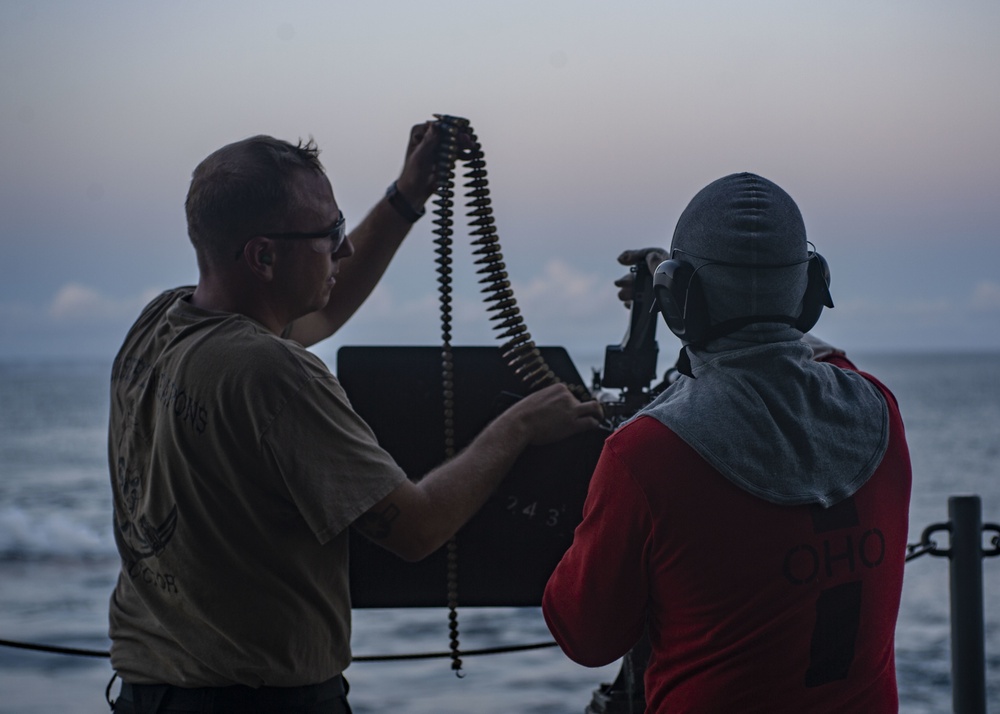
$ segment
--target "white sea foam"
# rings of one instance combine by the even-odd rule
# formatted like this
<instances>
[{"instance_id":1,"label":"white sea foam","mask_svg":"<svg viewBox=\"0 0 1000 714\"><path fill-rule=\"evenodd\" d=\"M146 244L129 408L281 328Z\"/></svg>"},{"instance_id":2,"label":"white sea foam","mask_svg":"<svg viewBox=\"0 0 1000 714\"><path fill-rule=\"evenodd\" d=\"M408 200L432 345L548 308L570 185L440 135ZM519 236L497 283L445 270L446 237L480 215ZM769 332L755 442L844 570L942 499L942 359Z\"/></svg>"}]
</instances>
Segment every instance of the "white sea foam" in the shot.
<instances>
[{"instance_id":1,"label":"white sea foam","mask_svg":"<svg viewBox=\"0 0 1000 714\"><path fill-rule=\"evenodd\" d=\"M95 529L93 525L74 519L72 515L64 510L46 513L22 508L0 505L0 560L30 560L115 557L116 551L110 527Z\"/></svg>"}]
</instances>

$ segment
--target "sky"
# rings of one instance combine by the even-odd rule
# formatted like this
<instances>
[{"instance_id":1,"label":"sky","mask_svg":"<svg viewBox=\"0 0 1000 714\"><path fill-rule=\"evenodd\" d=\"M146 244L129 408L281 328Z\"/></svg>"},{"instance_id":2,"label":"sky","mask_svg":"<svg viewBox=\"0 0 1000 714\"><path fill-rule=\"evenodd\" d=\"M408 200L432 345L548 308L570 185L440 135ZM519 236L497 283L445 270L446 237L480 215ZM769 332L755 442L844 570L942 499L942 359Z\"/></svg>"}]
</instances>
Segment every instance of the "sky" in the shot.
<instances>
[{"instance_id":1,"label":"sky","mask_svg":"<svg viewBox=\"0 0 1000 714\"><path fill-rule=\"evenodd\" d=\"M1000 42L1000 4L992 0L804 3L797 0L648 2L575 0L307 2L168 2L2 0L0 15L0 359L111 358L144 302L161 290L198 280L193 251L187 240L183 204L193 167L225 143L263 132L291 140L314 137L348 223L359 220L399 173L409 127L442 112L469 118L486 154L499 236L518 304L535 342L589 355L621 341L629 319L611 283L624 272L615 259L622 249L669 244L675 220L693 195L712 180L737 171L757 172L787 189L802 209L810 239L830 263L835 309L825 312L814 333L850 351L1000 350ZM314 349L329 362L343 344L437 344L439 335L431 221L418 222L370 300L342 331ZM456 235L456 344L495 344L473 273L466 233ZM678 341L660 325L660 353L676 354Z\"/></svg>"}]
</instances>

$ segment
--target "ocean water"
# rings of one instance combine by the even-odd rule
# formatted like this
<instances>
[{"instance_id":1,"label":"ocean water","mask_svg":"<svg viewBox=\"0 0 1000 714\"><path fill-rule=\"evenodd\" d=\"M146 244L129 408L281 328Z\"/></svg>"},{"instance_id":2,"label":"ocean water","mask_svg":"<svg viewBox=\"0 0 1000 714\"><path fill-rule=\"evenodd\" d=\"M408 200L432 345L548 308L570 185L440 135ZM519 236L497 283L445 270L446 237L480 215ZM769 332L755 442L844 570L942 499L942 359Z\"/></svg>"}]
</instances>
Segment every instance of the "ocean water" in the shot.
<instances>
[{"instance_id":1,"label":"ocean water","mask_svg":"<svg viewBox=\"0 0 1000 714\"><path fill-rule=\"evenodd\" d=\"M89 362L0 363L0 639L106 651L107 602L118 567L110 526L110 497L105 460L108 364ZM855 355L858 366L877 374L899 397L915 469L909 542L917 542L925 526L947 521L947 498L952 495L979 494L983 501L984 521L1000 522L1000 354L936 355ZM357 714L394 711L422 714L526 712L559 714L583 712L595 688L617 675L617 665L594 670L575 665L554 648L465 659L465 678L455 678L446 660L354 664L346 673L352 685L351 702ZM948 559L926 555L908 563L897 635L897 664L902 712L913 714L951 712ZM104 689L112 673L106 659L48 654L0 647L0 714L105 713ZM447 649L446 612L435 610L364 610L355 612L354 651L358 655L439 651ZM550 640L538 609L462 609L462 647L471 649ZM987 693L989 711L1000 714L1000 557L983 561L985 590ZM582 375L601 362L586 356L576 361Z\"/></svg>"}]
</instances>

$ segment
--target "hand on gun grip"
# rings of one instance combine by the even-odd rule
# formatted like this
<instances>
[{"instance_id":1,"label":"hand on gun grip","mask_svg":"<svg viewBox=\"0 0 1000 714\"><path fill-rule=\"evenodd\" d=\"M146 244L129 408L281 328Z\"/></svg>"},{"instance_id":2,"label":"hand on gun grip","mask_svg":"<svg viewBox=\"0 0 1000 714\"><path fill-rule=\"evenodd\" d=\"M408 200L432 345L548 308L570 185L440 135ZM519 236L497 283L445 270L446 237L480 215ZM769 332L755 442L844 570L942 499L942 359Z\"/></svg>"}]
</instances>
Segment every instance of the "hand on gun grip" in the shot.
<instances>
[{"instance_id":1,"label":"hand on gun grip","mask_svg":"<svg viewBox=\"0 0 1000 714\"><path fill-rule=\"evenodd\" d=\"M623 265L635 265L641 262L645 261L651 275L660 263L669 258L669 254L665 249L652 247L653 248L634 249L626 250L618 256L618 262ZM631 271L615 281L614 285L620 288L618 296L626 309L630 309L633 295L633 286L635 279L635 271Z\"/></svg>"}]
</instances>

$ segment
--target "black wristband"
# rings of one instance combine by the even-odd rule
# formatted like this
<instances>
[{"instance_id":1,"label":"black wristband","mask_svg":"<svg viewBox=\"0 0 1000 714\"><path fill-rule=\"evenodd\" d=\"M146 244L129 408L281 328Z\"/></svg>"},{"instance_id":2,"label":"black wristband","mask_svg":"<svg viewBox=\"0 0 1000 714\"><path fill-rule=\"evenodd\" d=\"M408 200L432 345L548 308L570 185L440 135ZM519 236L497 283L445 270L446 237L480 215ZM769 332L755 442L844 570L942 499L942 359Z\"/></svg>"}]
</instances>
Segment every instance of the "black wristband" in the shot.
<instances>
[{"instance_id":1,"label":"black wristband","mask_svg":"<svg viewBox=\"0 0 1000 714\"><path fill-rule=\"evenodd\" d=\"M425 214L425 210L422 206L419 210L411 206L404 196L398 190L397 182L395 180L388 188L386 192L386 196L389 203L402 217L411 223L414 223Z\"/></svg>"}]
</instances>

